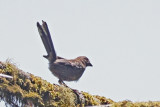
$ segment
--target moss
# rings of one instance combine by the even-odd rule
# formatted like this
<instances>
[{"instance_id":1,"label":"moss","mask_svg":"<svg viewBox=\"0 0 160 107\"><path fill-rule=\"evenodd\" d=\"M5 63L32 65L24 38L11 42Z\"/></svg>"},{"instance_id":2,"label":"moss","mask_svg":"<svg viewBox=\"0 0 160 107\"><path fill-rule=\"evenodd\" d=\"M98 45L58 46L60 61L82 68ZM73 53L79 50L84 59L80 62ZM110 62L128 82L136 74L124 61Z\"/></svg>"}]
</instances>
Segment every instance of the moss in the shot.
<instances>
[{"instance_id":1,"label":"moss","mask_svg":"<svg viewBox=\"0 0 160 107\"><path fill-rule=\"evenodd\" d=\"M100 100L93 96L88 93L84 92L83 93L85 100L85 105L91 106L96 105L100 105Z\"/></svg>"},{"instance_id":2,"label":"moss","mask_svg":"<svg viewBox=\"0 0 160 107\"><path fill-rule=\"evenodd\" d=\"M160 107L160 102L155 102L151 101L147 102L136 102L134 103L128 100L124 100L126 101L116 102L114 102L111 107Z\"/></svg>"},{"instance_id":3,"label":"moss","mask_svg":"<svg viewBox=\"0 0 160 107\"><path fill-rule=\"evenodd\" d=\"M83 102L79 102L79 99L75 93L69 88L63 86L55 85L57 84L52 84L41 78L29 73L24 72L16 67L15 64L13 64L8 61L4 63L0 62L0 73L6 74L14 77L13 78L13 79L4 78L0 78L0 101L2 100L10 106L32 106L45 107L43 106L52 107L76 107L74 106L81 107L85 106L102 105L111 104L112 107L160 107L160 102L151 102L153 101L145 102L136 102L134 103L128 100L123 101L119 102L114 102L113 100L105 98L106 97L96 95L92 95L88 93L84 92L81 92L84 98L84 104Z\"/></svg>"},{"instance_id":4,"label":"moss","mask_svg":"<svg viewBox=\"0 0 160 107\"><path fill-rule=\"evenodd\" d=\"M78 102L78 99L75 93L69 88L63 86L55 85L57 84L52 84L41 78L33 75L34 74L27 73L19 69L13 64L8 61L4 63L0 62L0 73L6 74L14 77L13 78L13 79L0 78L0 100L4 100L7 104L14 106L23 106L32 105L41 107L45 106L50 107L66 107L68 106L72 107L77 106L96 105L105 104L107 103L105 98L97 97L91 95L87 93L83 92L83 94L85 98L85 104L80 104L82 103Z\"/></svg>"},{"instance_id":5,"label":"moss","mask_svg":"<svg viewBox=\"0 0 160 107\"><path fill-rule=\"evenodd\" d=\"M114 101L110 99L105 98L104 96L100 96L96 95L97 96L93 96L100 100L100 103L101 105L112 104Z\"/></svg>"}]
</instances>

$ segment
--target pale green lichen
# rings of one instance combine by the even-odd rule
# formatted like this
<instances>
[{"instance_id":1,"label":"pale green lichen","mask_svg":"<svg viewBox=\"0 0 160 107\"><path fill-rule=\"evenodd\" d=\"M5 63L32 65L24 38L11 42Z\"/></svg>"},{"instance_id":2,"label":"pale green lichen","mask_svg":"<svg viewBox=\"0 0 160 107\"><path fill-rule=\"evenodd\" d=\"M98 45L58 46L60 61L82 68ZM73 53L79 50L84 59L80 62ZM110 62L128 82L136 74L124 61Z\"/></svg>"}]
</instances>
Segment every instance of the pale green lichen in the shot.
<instances>
[{"instance_id":1,"label":"pale green lichen","mask_svg":"<svg viewBox=\"0 0 160 107\"><path fill-rule=\"evenodd\" d=\"M155 101L141 102L133 102L128 100L125 100L120 102L115 102L110 106L113 107L160 107L160 102L159 101Z\"/></svg>"},{"instance_id":2,"label":"pale green lichen","mask_svg":"<svg viewBox=\"0 0 160 107\"><path fill-rule=\"evenodd\" d=\"M93 96L87 93L83 92L83 94L85 98L85 103L79 102L79 99L72 89L63 86L55 85L57 84L52 84L41 78L33 75L29 73L24 72L16 67L16 66L8 61L5 63L0 62L0 73L6 74L14 77L13 78L13 79L0 78L0 99L5 101L7 104L12 105L17 105L21 106L32 105L41 107L45 106L56 107L68 107L92 105L98 105L103 104L102 102L104 101L99 97Z\"/></svg>"},{"instance_id":3,"label":"pale green lichen","mask_svg":"<svg viewBox=\"0 0 160 107\"><path fill-rule=\"evenodd\" d=\"M93 95L89 95L91 94L85 92L81 92L83 95L84 99L84 103L78 101L79 99L72 89L47 82L47 81L40 78L29 73L24 72L16 67L16 66L8 61L4 63L0 62L0 73L6 74L14 77L13 78L13 79L4 78L0 78L0 101L3 100L7 105L14 106L19 106L26 107L30 106L47 107L76 107L74 106L81 107L86 106L101 105L112 104L109 106L114 107L160 107L160 103L159 101L155 102L150 101L148 102L134 102L127 100L119 102L115 102L102 96Z\"/></svg>"}]
</instances>

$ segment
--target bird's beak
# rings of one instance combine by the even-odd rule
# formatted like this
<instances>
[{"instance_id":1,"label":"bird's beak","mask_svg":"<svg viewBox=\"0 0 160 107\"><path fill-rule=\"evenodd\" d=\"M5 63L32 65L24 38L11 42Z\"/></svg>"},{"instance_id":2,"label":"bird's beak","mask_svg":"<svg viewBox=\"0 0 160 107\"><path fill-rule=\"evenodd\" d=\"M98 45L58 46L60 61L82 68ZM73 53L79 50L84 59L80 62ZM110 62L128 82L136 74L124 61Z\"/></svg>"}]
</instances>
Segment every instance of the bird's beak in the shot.
<instances>
[{"instance_id":1,"label":"bird's beak","mask_svg":"<svg viewBox=\"0 0 160 107\"><path fill-rule=\"evenodd\" d=\"M87 66L94 66L90 63L87 63Z\"/></svg>"}]
</instances>

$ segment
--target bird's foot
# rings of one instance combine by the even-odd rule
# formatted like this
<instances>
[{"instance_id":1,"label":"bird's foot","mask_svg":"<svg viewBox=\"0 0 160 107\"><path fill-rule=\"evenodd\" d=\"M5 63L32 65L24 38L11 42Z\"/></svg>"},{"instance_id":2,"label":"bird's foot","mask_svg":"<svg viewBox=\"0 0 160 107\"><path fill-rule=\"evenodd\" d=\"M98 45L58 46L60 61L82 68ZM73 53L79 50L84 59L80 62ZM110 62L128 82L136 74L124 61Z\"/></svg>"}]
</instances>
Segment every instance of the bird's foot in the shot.
<instances>
[{"instance_id":1,"label":"bird's foot","mask_svg":"<svg viewBox=\"0 0 160 107\"><path fill-rule=\"evenodd\" d=\"M62 85L66 87L69 87L62 81L64 80L60 80L58 81L60 85Z\"/></svg>"}]
</instances>

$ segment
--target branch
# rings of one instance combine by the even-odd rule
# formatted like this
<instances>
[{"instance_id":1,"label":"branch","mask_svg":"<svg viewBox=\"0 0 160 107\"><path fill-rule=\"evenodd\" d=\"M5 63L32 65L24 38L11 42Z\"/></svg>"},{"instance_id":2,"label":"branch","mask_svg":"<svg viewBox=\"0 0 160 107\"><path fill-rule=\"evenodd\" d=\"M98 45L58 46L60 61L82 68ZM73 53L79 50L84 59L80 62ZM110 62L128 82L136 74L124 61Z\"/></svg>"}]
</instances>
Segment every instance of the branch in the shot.
<instances>
[{"instance_id":1,"label":"branch","mask_svg":"<svg viewBox=\"0 0 160 107\"><path fill-rule=\"evenodd\" d=\"M55 85L57 84L52 84L44 80L39 77L32 75L34 74L27 73L19 69L13 64L7 61L7 62L4 63L0 62L0 73L8 77L14 77L12 78L8 78L4 77L4 76L0 78L0 100L2 100L9 105L13 106L27 106L25 105L34 106L56 106L66 106L64 107L71 106L89 106L96 105L109 104L113 102L113 101L104 97L96 96L91 95L85 92L78 92L80 91L76 90L81 96L81 98L79 98L75 92L71 89L63 86Z\"/></svg>"}]
</instances>

